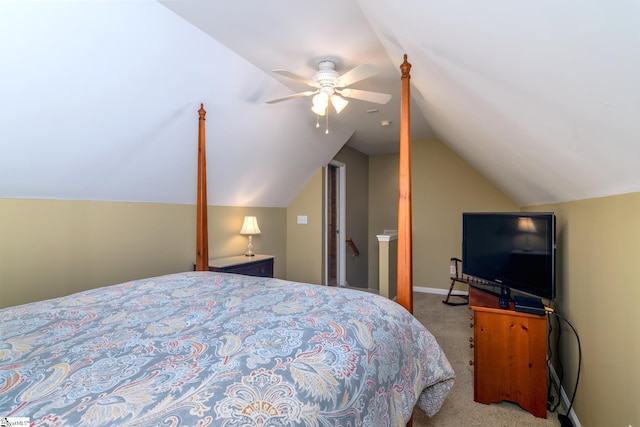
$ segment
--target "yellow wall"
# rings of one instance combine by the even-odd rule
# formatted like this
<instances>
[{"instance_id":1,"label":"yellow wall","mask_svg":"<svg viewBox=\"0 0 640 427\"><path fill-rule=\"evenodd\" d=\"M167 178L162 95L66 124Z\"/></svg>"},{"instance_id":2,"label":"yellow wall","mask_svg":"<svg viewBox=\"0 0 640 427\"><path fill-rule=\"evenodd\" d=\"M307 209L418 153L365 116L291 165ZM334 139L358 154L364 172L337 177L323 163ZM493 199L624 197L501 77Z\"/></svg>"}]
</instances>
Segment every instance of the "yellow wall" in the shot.
<instances>
[{"instance_id":1,"label":"yellow wall","mask_svg":"<svg viewBox=\"0 0 640 427\"><path fill-rule=\"evenodd\" d=\"M462 227L462 213L473 211L519 211L520 207L444 144L436 140L412 142L412 193L413 251L414 283L418 286L422 286L448 289L450 282L449 266L451 256L461 257Z\"/></svg>"},{"instance_id":2,"label":"yellow wall","mask_svg":"<svg viewBox=\"0 0 640 427\"><path fill-rule=\"evenodd\" d=\"M135 279L189 270L193 268L195 256L195 205L42 200L0 199L0 308L65 295L70 293ZM286 272L286 208L236 208L209 206L209 257L229 256L245 253L247 242L246 236L238 235L244 215L257 215L262 234L254 237L254 251L276 255L275 273L276 277L284 277Z\"/></svg>"},{"instance_id":3,"label":"yellow wall","mask_svg":"<svg viewBox=\"0 0 640 427\"><path fill-rule=\"evenodd\" d=\"M376 235L382 234L384 229L397 229L398 191L398 175L399 155L381 155L369 157L369 214L368 237L368 289L379 289L379 250Z\"/></svg>"},{"instance_id":4,"label":"yellow wall","mask_svg":"<svg viewBox=\"0 0 640 427\"><path fill-rule=\"evenodd\" d=\"M239 234L245 214L256 216L261 233L252 237L253 251L258 254L275 255L274 266L274 276L280 278L286 278L286 208L227 207L221 206L208 206L209 257L214 258L241 255L247 250L248 242L248 237Z\"/></svg>"},{"instance_id":5,"label":"yellow wall","mask_svg":"<svg viewBox=\"0 0 640 427\"><path fill-rule=\"evenodd\" d=\"M411 148L412 192L413 280L414 286L449 289L449 265L451 257L461 257L462 226L462 211L520 211L519 206L441 142L434 140L412 141ZM397 228L398 178L398 154L370 157L369 178L370 237L369 276L369 287L376 287L378 258L376 234L381 234L384 229Z\"/></svg>"},{"instance_id":6,"label":"yellow wall","mask_svg":"<svg viewBox=\"0 0 640 427\"><path fill-rule=\"evenodd\" d=\"M578 332L582 346L583 362L574 408L583 427L612 426L640 426L640 407L637 400L640 395L640 325L637 306L640 299L640 263L638 259L638 242L640 238L640 192L630 194L533 207L525 210L555 212L557 220L557 299L556 311L571 322ZM577 370L578 348L572 332L566 325L562 328L561 357L565 371L565 388L569 396L573 393Z\"/></svg>"},{"instance_id":7,"label":"yellow wall","mask_svg":"<svg viewBox=\"0 0 640 427\"><path fill-rule=\"evenodd\" d=\"M297 196L287 209L287 265L286 276L287 280L319 284L323 282L323 170L319 169L314 175L306 186ZM307 224L297 224L297 216L307 216Z\"/></svg>"}]
</instances>

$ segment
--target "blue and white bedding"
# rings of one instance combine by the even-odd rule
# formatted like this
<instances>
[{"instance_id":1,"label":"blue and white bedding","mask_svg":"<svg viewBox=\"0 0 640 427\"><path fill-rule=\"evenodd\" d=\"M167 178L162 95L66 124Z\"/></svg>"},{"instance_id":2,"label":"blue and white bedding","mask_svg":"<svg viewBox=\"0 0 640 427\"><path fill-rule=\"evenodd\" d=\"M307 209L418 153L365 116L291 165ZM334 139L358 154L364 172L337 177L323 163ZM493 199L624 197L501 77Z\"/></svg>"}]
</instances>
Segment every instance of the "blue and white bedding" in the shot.
<instances>
[{"instance_id":1,"label":"blue and white bedding","mask_svg":"<svg viewBox=\"0 0 640 427\"><path fill-rule=\"evenodd\" d=\"M33 426L281 426L401 426L407 422L416 403L430 416L437 412L453 384L454 372L434 337L400 305L383 297L360 291L221 273L189 272L140 280L74 294L69 296L0 310L0 417L29 417Z\"/></svg>"}]
</instances>

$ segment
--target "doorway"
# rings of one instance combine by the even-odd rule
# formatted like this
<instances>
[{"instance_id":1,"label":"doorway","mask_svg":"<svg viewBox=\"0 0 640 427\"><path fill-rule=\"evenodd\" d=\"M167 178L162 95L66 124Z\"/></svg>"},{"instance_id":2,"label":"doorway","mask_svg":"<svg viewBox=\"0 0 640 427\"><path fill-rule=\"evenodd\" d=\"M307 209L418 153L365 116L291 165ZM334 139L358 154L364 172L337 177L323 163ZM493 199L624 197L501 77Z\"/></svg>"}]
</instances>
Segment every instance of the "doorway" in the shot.
<instances>
[{"instance_id":1,"label":"doorway","mask_svg":"<svg viewBox=\"0 0 640 427\"><path fill-rule=\"evenodd\" d=\"M332 161L327 165L325 177L325 222L325 272L326 284L330 286L346 286L346 248L345 244L346 240L346 165L340 162Z\"/></svg>"}]
</instances>

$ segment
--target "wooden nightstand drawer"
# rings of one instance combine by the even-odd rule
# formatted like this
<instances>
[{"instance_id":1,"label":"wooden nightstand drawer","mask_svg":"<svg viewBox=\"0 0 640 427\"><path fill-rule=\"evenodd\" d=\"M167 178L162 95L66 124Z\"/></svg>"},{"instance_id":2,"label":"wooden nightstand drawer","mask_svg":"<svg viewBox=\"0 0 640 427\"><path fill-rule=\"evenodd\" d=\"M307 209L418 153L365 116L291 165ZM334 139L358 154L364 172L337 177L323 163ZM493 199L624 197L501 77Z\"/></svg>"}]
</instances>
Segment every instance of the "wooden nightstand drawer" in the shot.
<instances>
[{"instance_id":1,"label":"wooden nightstand drawer","mask_svg":"<svg viewBox=\"0 0 640 427\"><path fill-rule=\"evenodd\" d=\"M224 258L210 259L209 262L209 271L223 272L262 277L274 277L274 256L268 255L257 255L249 257L245 256L237 256Z\"/></svg>"}]
</instances>

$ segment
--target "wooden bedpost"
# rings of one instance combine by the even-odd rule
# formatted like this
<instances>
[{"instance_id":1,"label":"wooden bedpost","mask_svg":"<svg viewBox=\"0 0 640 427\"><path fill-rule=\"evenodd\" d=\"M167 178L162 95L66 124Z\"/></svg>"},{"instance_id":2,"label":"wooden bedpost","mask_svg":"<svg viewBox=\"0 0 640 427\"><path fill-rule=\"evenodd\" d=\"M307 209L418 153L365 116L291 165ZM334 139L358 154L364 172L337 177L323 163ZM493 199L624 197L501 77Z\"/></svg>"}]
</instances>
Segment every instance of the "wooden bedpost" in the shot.
<instances>
[{"instance_id":1,"label":"wooden bedpost","mask_svg":"<svg viewBox=\"0 0 640 427\"><path fill-rule=\"evenodd\" d=\"M205 126L205 117L206 113L202 104L198 111L199 117L198 135L197 198L196 251L196 271L208 271L209 266L208 259L208 245L207 206L206 167L206 149Z\"/></svg>"},{"instance_id":2,"label":"wooden bedpost","mask_svg":"<svg viewBox=\"0 0 640 427\"><path fill-rule=\"evenodd\" d=\"M411 64L407 62L407 56L405 53L404 60L400 67L402 74L401 78L402 84L400 122L400 146L399 171L398 231L397 270L397 302L406 308L409 312L413 313L412 264L412 233L411 180L410 147L410 76Z\"/></svg>"}]
</instances>

